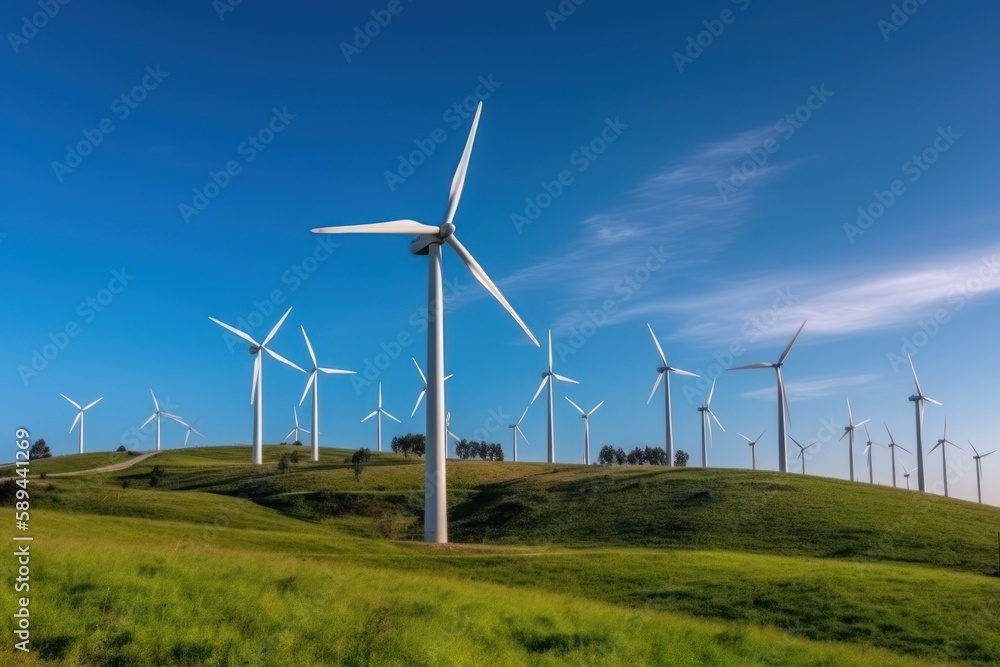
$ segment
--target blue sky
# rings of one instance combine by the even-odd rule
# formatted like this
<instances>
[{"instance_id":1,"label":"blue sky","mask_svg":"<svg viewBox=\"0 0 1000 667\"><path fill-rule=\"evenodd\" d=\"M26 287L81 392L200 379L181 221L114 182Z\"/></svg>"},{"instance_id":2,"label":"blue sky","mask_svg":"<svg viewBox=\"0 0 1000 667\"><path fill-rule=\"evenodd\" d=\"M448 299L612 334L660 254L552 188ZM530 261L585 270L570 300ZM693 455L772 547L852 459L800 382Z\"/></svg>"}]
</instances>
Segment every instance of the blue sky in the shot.
<instances>
[{"instance_id":1,"label":"blue sky","mask_svg":"<svg viewBox=\"0 0 1000 667\"><path fill-rule=\"evenodd\" d=\"M148 388L207 435L198 445L249 441L251 357L207 319L265 321L251 333L262 336L287 306L295 307L273 348L303 365L307 358L298 327L305 325L323 364L369 372L365 383L323 378L324 444L371 446L377 381L385 385L385 407L404 423L387 423L387 436L423 429L423 412L408 418L421 384L409 357L425 358L426 261L409 255L406 238L316 238L310 228L408 217L434 224L440 218L477 97L484 98L484 112L457 223L459 234L539 337L555 332L557 371L582 382L557 394L558 460L581 460L582 423L563 395L588 408L605 399L592 421L593 448L662 443L662 400L645 405L658 362L645 325L653 324L673 365L720 378L713 407L728 431L716 434L712 464L747 467L750 455L736 434L768 430L758 451L762 467L776 468L773 375L721 372L730 365L774 360L804 318L810 320L786 367L794 436L813 440L846 423L846 397L882 441L886 421L901 444L913 449L912 380L900 361L910 340L926 392L946 405L928 410L926 432L936 439L948 415L950 440L991 450L997 443L995 317L1000 277L995 205L998 99L995 3L930 1L894 15L892 3L697 2L585 2L563 16L557 3L302 2L228 5L202 0L156 6L69 2L42 19L38 2L4 4L2 179L6 205L0 222L7 378L0 386L5 429L26 425L61 453L76 451L72 409L58 393L82 402L106 397L87 417L88 449L113 449L152 412ZM444 259L449 298L446 332L449 402L456 434L511 442L492 415L513 422L532 396L546 362L450 252ZM305 377L268 359L265 369L265 441L277 441L288 432ZM703 383L675 380L675 432L680 447L696 453ZM847 451L837 432L808 461L809 472L847 477ZM526 417L522 459L544 459L544 409L539 402ZM968 452L954 452L953 495L974 498L975 481ZM987 499L1000 505L1000 455L985 461ZM888 454L877 450L876 477L889 483ZM184 429L166 425L164 445L179 446ZM355 35L379 17L384 23L367 42ZM928 458L928 483L940 480L940 458Z\"/></svg>"}]
</instances>

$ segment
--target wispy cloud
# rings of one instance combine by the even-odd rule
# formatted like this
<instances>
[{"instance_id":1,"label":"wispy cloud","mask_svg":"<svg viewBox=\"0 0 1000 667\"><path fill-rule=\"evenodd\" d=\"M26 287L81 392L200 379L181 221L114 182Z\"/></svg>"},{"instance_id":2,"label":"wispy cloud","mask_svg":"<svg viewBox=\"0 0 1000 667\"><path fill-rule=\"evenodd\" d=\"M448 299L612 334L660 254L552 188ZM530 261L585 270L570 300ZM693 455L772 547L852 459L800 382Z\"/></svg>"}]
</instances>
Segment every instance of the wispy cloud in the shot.
<instances>
[{"instance_id":1,"label":"wispy cloud","mask_svg":"<svg viewBox=\"0 0 1000 667\"><path fill-rule=\"evenodd\" d=\"M842 394L844 389L869 384L880 378L878 374L861 374L848 376L815 378L786 383L786 388L790 401L807 400ZM745 398L772 400L776 399L776 390L774 386L746 392L741 395Z\"/></svg>"}]
</instances>

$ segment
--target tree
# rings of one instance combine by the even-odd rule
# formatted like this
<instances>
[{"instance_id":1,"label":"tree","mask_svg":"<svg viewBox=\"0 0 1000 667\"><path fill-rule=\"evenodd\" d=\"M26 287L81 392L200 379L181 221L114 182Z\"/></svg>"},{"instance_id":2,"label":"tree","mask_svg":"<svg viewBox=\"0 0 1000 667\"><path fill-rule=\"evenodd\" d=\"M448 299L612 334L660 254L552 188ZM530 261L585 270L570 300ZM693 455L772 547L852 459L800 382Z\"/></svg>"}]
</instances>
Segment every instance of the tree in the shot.
<instances>
[{"instance_id":1,"label":"tree","mask_svg":"<svg viewBox=\"0 0 1000 667\"><path fill-rule=\"evenodd\" d=\"M398 436L393 438L391 444L391 448L394 453L403 453L406 459L411 454L417 456L423 456L426 449L426 436L422 434L414 434L410 433L403 436Z\"/></svg>"},{"instance_id":2,"label":"tree","mask_svg":"<svg viewBox=\"0 0 1000 667\"><path fill-rule=\"evenodd\" d=\"M36 459L42 459L52 457L51 450L44 439L39 439L33 444L29 450L29 459L35 460Z\"/></svg>"},{"instance_id":3,"label":"tree","mask_svg":"<svg viewBox=\"0 0 1000 667\"><path fill-rule=\"evenodd\" d=\"M627 457L627 461L629 465L641 465L645 460L645 453L643 449L639 447L635 447L632 451L628 453Z\"/></svg>"},{"instance_id":4,"label":"tree","mask_svg":"<svg viewBox=\"0 0 1000 667\"><path fill-rule=\"evenodd\" d=\"M166 474L164 469L160 465L155 465L151 472L150 477L149 485L152 487L160 486L163 478Z\"/></svg>"},{"instance_id":5,"label":"tree","mask_svg":"<svg viewBox=\"0 0 1000 667\"><path fill-rule=\"evenodd\" d=\"M644 453L644 459L647 464L652 465L666 465L667 461L667 456L665 450L659 447L650 447L646 446Z\"/></svg>"},{"instance_id":6,"label":"tree","mask_svg":"<svg viewBox=\"0 0 1000 667\"><path fill-rule=\"evenodd\" d=\"M610 445L605 445L600 450L598 456L598 463L602 465L615 465L615 448Z\"/></svg>"},{"instance_id":7,"label":"tree","mask_svg":"<svg viewBox=\"0 0 1000 667\"><path fill-rule=\"evenodd\" d=\"M456 455L459 459L466 460L470 457L469 444L465 439L461 439L455 448Z\"/></svg>"},{"instance_id":8,"label":"tree","mask_svg":"<svg viewBox=\"0 0 1000 667\"><path fill-rule=\"evenodd\" d=\"M618 465L624 465L627 461L627 456L622 448L617 448L615 451L615 463Z\"/></svg>"},{"instance_id":9,"label":"tree","mask_svg":"<svg viewBox=\"0 0 1000 667\"><path fill-rule=\"evenodd\" d=\"M303 443L299 440L295 440L295 442L291 444L293 444L293 446L303 447Z\"/></svg>"},{"instance_id":10,"label":"tree","mask_svg":"<svg viewBox=\"0 0 1000 667\"><path fill-rule=\"evenodd\" d=\"M127 452L127 450L125 446L124 445L120 445L116 450L116 452L121 453Z\"/></svg>"},{"instance_id":11,"label":"tree","mask_svg":"<svg viewBox=\"0 0 1000 667\"><path fill-rule=\"evenodd\" d=\"M280 457L278 462L277 469L279 473L283 474L287 472L290 466L290 457L286 454L282 453Z\"/></svg>"},{"instance_id":12,"label":"tree","mask_svg":"<svg viewBox=\"0 0 1000 667\"><path fill-rule=\"evenodd\" d=\"M689 459L689 455L682 450L677 450L676 454L675 452L674 466L679 467L686 467Z\"/></svg>"},{"instance_id":13,"label":"tree","mask_svg":"<svg viewBox=\"0 0 1000 667\"><path fill-rule=\"evenodd\" d=\"M360 483L362 473L365 466L370 460L371 456L371 450L367 448L361 448L354 452L351 458L352 467L354 472L355 480Z\"/></svg>"},{"instance_id":14,"label":"tree","mask_svg":"<svg viewBox=\"0 0 1000 667\"><path fill-rule=\"evenodd\" d=\"M495 461L504 461L503 447L497 443L488 443L483 441L478 444L479 457L484 460Z\"/></svg>"}]
</instances>

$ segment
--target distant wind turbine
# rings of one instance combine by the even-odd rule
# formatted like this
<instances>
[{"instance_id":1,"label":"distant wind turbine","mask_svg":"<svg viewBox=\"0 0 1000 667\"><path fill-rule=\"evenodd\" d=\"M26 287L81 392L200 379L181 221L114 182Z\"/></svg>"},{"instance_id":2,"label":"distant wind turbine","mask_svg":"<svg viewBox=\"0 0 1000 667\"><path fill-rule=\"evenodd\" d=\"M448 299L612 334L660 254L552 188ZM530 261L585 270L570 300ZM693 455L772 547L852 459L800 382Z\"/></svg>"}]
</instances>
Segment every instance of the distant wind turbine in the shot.
<instances>
[{"instance_id":1,"label":"distant wind turbine","mask_svg":"<svg viewBox=\"0 0 1000 667\"><path fill-rule=\"evenodd\" d=\"M895 449L898 448L912 455L912 453L904 447L894 442L894 439L886 423L884 423L889 439L887 446L890 450L892 463L892 475L893 487L896 488L896 464Z\"/></svg>"},{"instance_id":2,"label":"distant wind turbine","mask_svg":"<svg viewBox=\"0 0 1000 667\"><path fill-rule=\"evenodd\" d=\"M742 366L730 369L731 370L774 369L777 377L778 403L778 446L779 472L788 472L787 459L786 425L791 423L787 402L788 404L782 369L787 357L806 324L805 320L781 355L776 363L770 363L764 362Z\"/></svg>"},{"instance_id":3,"label":"distant wind turbine","mask_svg":"<svg viewBox=\"0 0 1000 667\"><path fill-rule=\"evenodd\" d=\"M647 401L647 406L651 401L661 382L664 382L665 392L665 413L666 425L665 448L668 464L671 468L674 464L673 436L672 429L671 392L670 373L698 378L699 375L670 366L663 350L651 326L646 323L652 337L662 364L657 370L657 376L652 390Z\"/></svg>"},{"instance_id":4,"label":"distant wind turbine","mask_svg":"<svg viewBox=\"0 0 1000 667\"><path fill-rule=\"evenodd\" d=\"M969 444L975 454L973 458L975 460L976 468L977 490L978 502L982 505L981 478L982 480L982 467L981 460L986 457L996 452L997 450L990 451L985 454L980 454L970 440Z\"/></svg>"},{"instance_id":5,"label":"distant wind turbine","mask_svg":"<svg viewBox=\"0 0 1000 667\"><path fill-rule=\"evenodd\" d=\"M589 425L589 418L594 413L604 404L603 400L587 413L581 408L577 404L567 397L566 400L575 408L579 411L584 422L584 454L583 459L585 465L590 465L590 448Z\"/></svg>"},{"instance_id":6,"label":"distant wind turbine","mask_svg":"<svg viewBox=\"0 0 1000 667\"><path fill-rule=\"evenodd\" d=\"M411 418L412 418L426 395L428 388L428 381L423 371L415 358L411 358L421 379L423 382L423 386L418 396L418 398L411 413ZM450 374L444 377L444 382L454 376Z\"/></svg>"},{"instance_id":7,"label":"distant wind turbine","mask_svg":"<svg viewBox=\"0 0 1000 667\"><path fill-rule=\"evenodd\" d=\"M702 418L702 433L701 437L702 459L702 467L707 469L708 447L708 439L711 438L711 419L715 420L719 427L724 433L725 430L710 407L714 393L715 385L714 379L706 404L698 408Z\"/></svg>"},{"instance_id":8,"label":"distant wind turbine","mask_svg":"<svg viewBox=\"0 0 1000 667\"><path fill-rule=\"evenodd\" d=\"M412 254L429 256L428 289L428 394L425 472L425 505L424 540L430 542L448 542L446 472L447 443L444 395L444 303L442 269L442 244L449 244L473 275L513 318L536 346L540 346L536 338L484 270L455 235L454 219L463 191L472 150L482 110L480 102L459 164L453 179L443 222L440 226L427 225L411 220L406 220L360 225L314 229L314 233L356 233L418 235L410 246Z\"/></svg>"},{"instance_id":9,"label":"distant wind turbine","mask_svg":"<svg viewBox=\"0 0 1000 667\"><path fill-rule=\"evenodd\" d=\"M752 469L755 470L757 469L757 463L755 447L760 439L766 432L766 428L758 437L754 439L750 439L750 438L741 433L737 433L740 437L746 440L751 450L752 458Z\"/></svg>"},{"instance_id":10,"label":"distant wind turbine","mask_svg":"<svg viewBox=\"0 0 1000 667\"><path fill-rule=\"evenodd\" d=\"M451 414L449 410L446 415L446 431L448 436L452 438L457 442L461 442L461 438L460 438L451 431L450 426Z\"/></svg>"},{"instance_id":11,"label":"distant wind turbine","mask_svg":"<svg viewBox=\"0 0 1000 667\"><path fill-rule=\"evenodd\" d=\"M913 471L913 469L911 469L907 470L904 466L904 477L906 481L906 487L908 491L910 490L910 486L909 479Z\"/></svg>"},{"instance_id":12,"label":"distant wind turbine","mask_svg":"<svg viewBox=\"0 0 1000 667\"><path fill-rule=\"evenodd\" d=\"M187 428L183 445L186 448L191 434L193 433L201 437L205 436L195 428L195 424L199 421L201 417L198 417L189 424L183 422L179 422Z\"/></svg>"},{"instance_id":13,"label":"distant wind turbine","mask_svg":"<svg viewBox=\"0 0 1000 667\"><path fill-rule=\"evenodd\" d=\"M377 417L377 451L382 452L382 417L383 415L401 424L400 420L395 417L383 409L382 400L382 384L379 382L378 397L378 404L377 409L361 420L362 423L373 417Z\"/></svg>"},{"instance_id":14,"label":"distant wind turbine","mask_svg":"<svg viewBox=\"0 0 1000 667\"><path fill-rule=\"evenodd\" d=\"M866 424L864 428L866 436L867 442L864 452L866 457L869 474L869 483L874 485L873 466L873 448L877 446L883 446L873 441Z\"/></svg>"},{"instance_id":15,"label":"distant wind turbine","mask_svg":"<svg viewBox=\"0 0 1000 667\"><path fill-rule=\"evenodd\" d=\"M262 444L263 430L262 352L266 352L273 358L305 374L306 371L287 359L267 347L278 331L291 311L291 306L284 314L260 344L242 331L211 317L209 319L250 345L249 353L255 356L251 394L251 402L254 407L253 430L253 463L259 465L263 464Z\"/></svg>"},{"instance_id":16,"label":"distant wind turbine","mask_svg":"<svg viewBox=\"0 0 1000 667\"><path fill-rule=\"evenodd\" d=\"M80 426L79 435L79 453L84 454L84 415L85 411L93 407L104 398L101 397L84 407L69 398L64 394L59 394L79 411L69 431L71 434L78 422Z\"/></svg>"},{"instance_id":17,"label":"distant wind turbine","mask_svg":"<svg viewBox=\"0 0 1000 667\"><path fill-rule=\"evenodd\" d=\"M799 449L799 453L796 460L801 460L801 471L803 475L806 474L806 470L805 465L806 461L805 456L805 451L810 448L816 445L818 443L814 442L804 446L800 443L791 436L788 436Z\"/></svg>"},{"instance_id":18,"label":"distant wind turbine","mask_svg":"<svg viewBox=\"0 0 1000 667\"><path fill-rule=\"evenodd\" d=\"M161 451L161 417L166 417L182 424L185 424L179 416L161 411L158 402L151 388L150 391L154 405L154 412L142 425L140 429L145 428L145 426L155 419L156 423L156 451Z\"/></svg>"},{"instance_id":19,"label":"distant wind turbine","mask_svg":"<svg viewBox=\"0 0 1000 667\"><path fill-rule=\"evenodd\" d=\"M526 443L530 444L523 431L521 430L520 425L525 417L530 407L530 404L522 414L520 418L515 423L508 426L508 428L512 430L513 440L513 461L517 463L518 449L518 437L519 433Z\"/></svg>"},{"instance_id":20,"label":"distant wind turbine","mask_svg":"<svg viewBox=\"0 0 1000 667\"><path fill-rule=\"evenodd\" d=\"M948 480L948 474L946 458L946 445L950 445L956 448L963 451L962 448L947 439L947 418L944 419L944 428L943 437L937 441L937 444L928 451L928 456L936 449L940 446L942 453L943 479L944 487L944 493L945 497L949 497Z\"/></svg>"},{"instance_id":21,"label":"distant wind turbine","mask_svg":"<svg viewBox=\"0 0 1000 667\"><path fill-rule=\"evenodd\" d=\"M319 409L318 389L319 385L319 373L330 375L355 375L355 371L319 367L314 349L303 326L299 325L312 363L312 369L309 373L309 377L299 404L301 406L310 390L312 388L312 420L311 431L304 431L311 434L311 460L315 462L319 461L320 448ZM296 417L296 426L298 426L297 415Z\"/></svg>"},{"instance_id":22,"label":"distant wind turbine","mask_svg":"<svg viewBox=\"0 0 1000 667\"><path fill-rule=\"evenodd\" d=\"M575 384L579 384L578 382L567 377L554 373L553 368L553 353L551 329L548 333L548 364L547 371L542 373L542 381L537 390L530 404L533 404L546 386L548 387L548 418L547 427L548 449L548 463L555 463L554 427L553 380Z\"/></svg>"},{"instance_id":23,"label":"distant wind turbine","mask_svg":"<svg viewBox=\"0 0 1000 667\"><path fill-rule=\"evenodd\" d=\"M294 439L289 442L301 442L299 435L300 431L309 434L310 431L300 427L297 415L297 409L293 406L294 427L286 436L285 440L289 440L294 434Z\"/></svg>"},{"instance_id":24,"label":"distant wind turbine","mask_svg":"<svg viewBox=\"0 0 1000 667\"><path fill-rule=\"evenodd\" d=\"M840 437L841 442L844 438L849 436L849 451L850 473L850 480L855 482L854 444L855 446L855 429L862 426L871 420L867 419L858 423L854 423L852 410L848 398L847 403L849 415L849 425L844 427L844 434Z\"/></svg>"},{"instance_id":25,"label":"distant wind turbine","mask_svg":"<svg viewBox=\"0 0 1000 667\"><path fill-rule=\"evenodd\" d=\"M918 490L923 493L926 489L925 482L925 471L923 449L923 428L924 408L926 402L941 406L941 403L923 394L913 363L912 359L909 354L908 357L916 389L916 394L910 396L908 400L914 403L916 416L916 456L917 462L916 466L918 477Z\"/></svg>"}]
</instances>

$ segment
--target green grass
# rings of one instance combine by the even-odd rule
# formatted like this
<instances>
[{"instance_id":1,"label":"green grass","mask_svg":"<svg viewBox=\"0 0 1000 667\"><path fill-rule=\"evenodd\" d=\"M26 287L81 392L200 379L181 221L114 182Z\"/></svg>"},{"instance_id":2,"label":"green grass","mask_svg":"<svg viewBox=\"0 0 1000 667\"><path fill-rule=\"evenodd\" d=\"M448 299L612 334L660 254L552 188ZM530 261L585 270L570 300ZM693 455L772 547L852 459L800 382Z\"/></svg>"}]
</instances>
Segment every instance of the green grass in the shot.
<instances>
[{"instance_id":1,"label":"green grass","mask_svg":"<svg viewBox=\"0 0 1000 667\"><path fill-rule=\"evenodd\" d=\"M167 452L116 474L33 480L33 655L15 655L7 642L0 649L0 664L132 665L840 665L997 664L1000 660L1000 578L995 576L997 509L820 478L720 470L603 469L574 466L449 461L451 539L466 542L443 547L420 544L423 461L383 455L356 483L341 450L324 450L319 464L302 462L286 475L275 474L276 458L291 447L267 447L263 469L246 464L248 448L204 448ZM153 464L167 469L164 488L147 486ZM0 607L8 628L14 600L5 592ZM0 571L10 581L13 559L3 558Z\"/></svg>"},{"instance_id":2,"label":"green grass","mask_svg":"<svg viewBox=\"0 0 1000 667\"><path fill-rule=\"evenodd\" d=\"M125 462L134 457L124 452L97 452L54 457L30 461L30 476L36 476L42 473L50 474L70 472L75 472L107 466ZM0 468L0 478L13 476L16 466L10 465Z\"/></svg>"}]
</instances>

